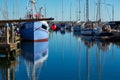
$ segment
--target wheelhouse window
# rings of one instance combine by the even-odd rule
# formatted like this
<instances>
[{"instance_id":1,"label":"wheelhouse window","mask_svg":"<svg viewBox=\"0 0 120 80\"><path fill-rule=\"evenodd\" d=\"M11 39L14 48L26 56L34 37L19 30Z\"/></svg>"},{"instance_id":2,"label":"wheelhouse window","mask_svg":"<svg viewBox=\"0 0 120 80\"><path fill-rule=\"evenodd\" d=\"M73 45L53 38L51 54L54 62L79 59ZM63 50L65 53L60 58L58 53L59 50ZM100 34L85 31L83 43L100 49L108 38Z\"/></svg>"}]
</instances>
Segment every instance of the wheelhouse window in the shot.
<instances>
[{"instance_id":1,"label":"wheelhouse window","mask_svg":"<svg viewBox=\"0 0 120 80\"><path fill-rule=\"evenodd\" d=\"M42 26L41 28L45 29L46 30L47 30L47 26L43 25Z\"/></svg>"}]
</instances>

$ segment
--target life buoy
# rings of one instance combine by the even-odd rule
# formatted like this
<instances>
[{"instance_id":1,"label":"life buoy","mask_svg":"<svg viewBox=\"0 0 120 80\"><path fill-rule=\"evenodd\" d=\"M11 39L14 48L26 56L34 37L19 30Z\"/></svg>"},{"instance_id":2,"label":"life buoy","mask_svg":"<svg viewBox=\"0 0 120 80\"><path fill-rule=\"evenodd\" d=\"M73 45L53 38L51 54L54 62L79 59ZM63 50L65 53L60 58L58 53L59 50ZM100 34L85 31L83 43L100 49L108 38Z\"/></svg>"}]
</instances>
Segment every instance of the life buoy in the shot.
<instances>
[{"instance_id":1,"label":"life buoy","mask_svg":"<svg viewBox=\"0 0 120 80\"><path fill-rule=\"evenodd\" d=\"M56 30L56 28L57 28L55 24L54 23L51 27L52 30Z\"/></svg>"}]
</instances>

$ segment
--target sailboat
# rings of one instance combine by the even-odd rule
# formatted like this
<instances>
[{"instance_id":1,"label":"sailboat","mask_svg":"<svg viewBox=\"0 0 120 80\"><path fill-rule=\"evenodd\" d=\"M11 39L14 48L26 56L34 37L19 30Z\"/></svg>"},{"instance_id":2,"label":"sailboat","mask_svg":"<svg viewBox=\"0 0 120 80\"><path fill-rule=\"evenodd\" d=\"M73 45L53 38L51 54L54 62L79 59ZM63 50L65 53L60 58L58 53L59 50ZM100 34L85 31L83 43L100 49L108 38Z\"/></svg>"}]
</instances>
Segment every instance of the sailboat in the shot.
<instances>
[{"instance_id":1,"label":"sailboat","mask_svg":"<svg viewBox=\"0 0 120 80\"><path fill-rule=\"evenodd\" d=\"M87 21L85 25L84 24L84 28L81 29L81 34L87 36L85 35L90 36L95 36L95 38L99 38L109 36L113 36L113 33L111 33L111 29L110 25L103 24L101 21L101 15L100 13L101 9L100 11L101 5L100 7L101 2L102 1L98 0L98 10L97 8L98 12L97 11L98 15L97 13L98 21L97 22L93 22L89 21L89 4L88 0L86 0L86 15Z\"/></svg>"},{"instance_id":2,"label":"sailboat","mask_svg":"<svg viewBox=\"0 0 120 80\"><path fill-rule=\"evenodd\" d=\"M45 21L33 21L31 22L21 22L20 25L20 35L22 40L26 41L39 42L48 41L48 35L49 31L48 33L49 27L49 26L47 22ZM39 19L43 18L43 15L42 15L40 10L40 13L35 14L34 11L34 7L36 2L33 0L29 0L28 4L30 4L28 5L27 6L27 12L25 18L28 19ZM30 6L30 10L29 7L29 5Z\"/></svg>"},{"instance_id":3,"label":"sailboat","mask_svg":"<svg viewBox=\"0 0 120 80\"><path fill-rule=\"evenodd\" d=\"M76 5L77 5L76 9L77 13L76 15L77 21L76 22L76 26L73 28L74 32L80 32L81 30L81 23L80 18L81 18L80 16L81 12L80 7L80 0L76 0Z\"/></svg>"}]
</instances>

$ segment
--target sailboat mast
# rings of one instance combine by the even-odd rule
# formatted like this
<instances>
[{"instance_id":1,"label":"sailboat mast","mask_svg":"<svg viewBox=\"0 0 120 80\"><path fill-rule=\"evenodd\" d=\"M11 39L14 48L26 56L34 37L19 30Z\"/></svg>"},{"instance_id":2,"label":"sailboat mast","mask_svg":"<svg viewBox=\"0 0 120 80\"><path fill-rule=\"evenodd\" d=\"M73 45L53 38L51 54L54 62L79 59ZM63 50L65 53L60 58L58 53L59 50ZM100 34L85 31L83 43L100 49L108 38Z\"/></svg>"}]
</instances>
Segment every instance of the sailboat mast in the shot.
<instances>
[{"instance_id":1,"label":"sailboat mast","mask_svg":"<svg viewBox=\"0 0 120 80\"><path fill-rule=\"evenodd\" d=\"M98 20L101 21L101 0L98 0Z\"/></svg>"},{"instance_id":2,"label":"sailboat mast","mask_svg":"<svg viewBox=\"0 0 120 80\"><path fill-rule=\"evenodd\" d=\"M71 20L71 9L72 3L70 3L70 22Z\"/></svg>"},{"instance_id":3,"label":"sailboat mast","mask_svg":"<svg viewBox=\"0 0 120 80\"><path fill-rule=\"evenodd\" d=\"M62 22L64 20L63 17L64 12L63 11L63 0L62 1Z\"/></svg>"},{"instance_id":4,"label":"sailboat mast","mask_svg":"<svg viewBox=\"0 0 120 80\"><path fill-rule=\"evenodd\" d=\"M15 17L15 0L13 0L13 5L12 3L13 7L13 20Z\"/></svg>"},{"instance_id":5,"label":"sailboat mast","mask_svg":"<svg viewBox=\"0 0 120 80\"><path fill-rule=\"evenodd\" d=\"M80 12L81 14L80 7L80 0L79 1L78 3L79 9L78 13L79 11L79 21L80 19Z\"/></svg>"},{"instance_id":6,"label":"sailboat mast","mask_svg":"<svg viewBox=\"0 0 120 80\"><path fill-rule=\"evenodd\" d=\"M4 0L4 18L7 19L8 19L7 7L7 0Z\"/></svg>"},{"instance_id":7,"label":"sailboat mast","mask_svg":"<svg viewBox=\"0 0 120 80\"><path fill-rule=\"evenodd\" d=\"M16 0L16 18L19 18L19 0Z\"/></svg>"},{"instance_id":8,"label":"sailboat mast","mask_svg":"<svg viewBox=\"0 0 120 80\"><path fill-rule=\"evenodd\" d=\"M86 0L86 21L89 21L89 0Z\"/></svg>"},{"instance_id":9,"label":"sailboat mast","mask_svg":"<svg viewBox=\"0 0 120 80\"><path fill-rule=\"evenodd\" d=\"M96 20L101 21L101 0L98 0L97 9L97 15Z\"/></svg>"},{"instance_id":10,"label":"sailboat mast","mask_svg":"<svg viewBox=\"0 0 120 80\"><path fill-rule=\"evenodd\" d=\"M81 14L80 7L80 0L76 0L76 20L80 20L80 12Z\"/></svg>"},{"instance_id":11,"label":"sailboat mast","mask_svg":"<svg viewBox=\"0 0 120 80\"><path fill-rule=\"evenodd\" d=\"M45 16L46 18L46 0L44 0L44 4Z\"/></svg>"},{"instance_id":12,"label":"sailboat mast","mask_svg":"<svg viewBox=\"0 0 120 80\"><path fill-rule=\"evenodd\" d=\"M78 20L78 1L76 0L76 20Z\"/></svg>"}]
</instances>

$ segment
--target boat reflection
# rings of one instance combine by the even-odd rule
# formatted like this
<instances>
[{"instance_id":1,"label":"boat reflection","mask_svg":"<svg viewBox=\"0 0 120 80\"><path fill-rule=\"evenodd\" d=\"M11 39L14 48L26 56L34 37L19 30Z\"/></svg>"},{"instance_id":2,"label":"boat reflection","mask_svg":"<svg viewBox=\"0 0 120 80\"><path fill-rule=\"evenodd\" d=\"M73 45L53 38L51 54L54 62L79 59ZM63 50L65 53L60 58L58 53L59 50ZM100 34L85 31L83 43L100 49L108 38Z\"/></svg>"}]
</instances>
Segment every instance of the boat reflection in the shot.
<instances>
[{"instance_id":1,"label":"boat reflection","mask_svg":"<svg viewBox=\"0 0 120 80\"><path fill-rule=\"evenodd\" d=\"M111 42L113 45L114 41L108 41L100 39L94 39L94 37L92 36L82 36L78 33L73 33L73 34L78 40L81 39L81 40L84 44L86 47L90 48L94 46L95 45L103 51L108 51L110 49L111 45Z\"/></svg>"},{"instance_id":2,"label":"boat reflection","mask_svg":"<svg viewBox=\"0 0 120 80\"><path fill-rule=\"evenodd\" d=\"M48 42L43 42L31 43L33 42L29 43L24 43L26 42L22 43L21 48L21 53L25 60L25 62L28 78L30 80L40 80L40 74L42 66L44 62L48 57Z\"/></svg>"},{"instance_id":3,"label":"boat reflection","mask_svg":"<svg viewBox=\"0 0 120 80\"><path fill-rule=\"evenodd\" d=\"M61 28L60 31L61 34L64 35L65 35L65 29L63 28Z\"/></svg>"},{"instance_id":4,"label":"boat reflection","mask_svg":"<svg viewBox=\"0 0 120 80\"><path fill-rule=\"evenodd\" d=\"M102 73L103 75L102 70L106 71L104 69L104 65L102 61L104 60L102 59L101 61L101 56L105 56L106 54L102 54L102 50L104 53L106 53L106 51L109 51L111 47L111 43L113 42L107 41L107 42L103 40L97 39L95 39L91 36L82 36L79 34L74 33L74 35L77 39L81 38L81 41L84 45L86 49L85 50L86 54L85 57L86 61L85 59L86 63L86 66L87 67L83 68L78 69L81 71L78 72L83 71L81 70L80 69L84 69L86 72L85 71L86 75L86 80L91 80L91 77L93 77L93 75L98 76L93 80L101 80L102 75ZM96 66L93 66L93 61L94 63ZM82 75L81 78L84 78ZM82 65L81 63L80 65ZM94 71L93 69L94 67ZM82 53L81 54L82 56Z\"/></svg>"}]
</instances>

